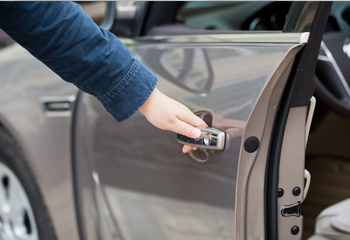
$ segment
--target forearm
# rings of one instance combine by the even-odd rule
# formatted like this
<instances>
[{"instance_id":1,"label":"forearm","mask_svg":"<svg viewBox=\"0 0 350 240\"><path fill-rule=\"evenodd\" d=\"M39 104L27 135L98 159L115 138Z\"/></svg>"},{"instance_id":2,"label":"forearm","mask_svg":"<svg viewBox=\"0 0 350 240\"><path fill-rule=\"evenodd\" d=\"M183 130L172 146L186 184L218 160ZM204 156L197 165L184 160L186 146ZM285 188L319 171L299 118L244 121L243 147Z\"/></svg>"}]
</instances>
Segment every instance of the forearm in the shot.
<instances>
[{"instance_id":1,"label":"forearm","mask_svg":"<svg viewBox=\"0 0 350 240\"><path fill-rule=\"evenodd\" d=\"M56 73L63 79L74 84L82 90L95 96L104 104L106 108L118 121L122 121L133 114L147 99L152 92L157 82L157 77L132 56L126 46L117 39L113 34L98 27L87 14L82 11L79 5L69 2L0 2L0 27L22 46Z\"/></svg>"}]
</instances>

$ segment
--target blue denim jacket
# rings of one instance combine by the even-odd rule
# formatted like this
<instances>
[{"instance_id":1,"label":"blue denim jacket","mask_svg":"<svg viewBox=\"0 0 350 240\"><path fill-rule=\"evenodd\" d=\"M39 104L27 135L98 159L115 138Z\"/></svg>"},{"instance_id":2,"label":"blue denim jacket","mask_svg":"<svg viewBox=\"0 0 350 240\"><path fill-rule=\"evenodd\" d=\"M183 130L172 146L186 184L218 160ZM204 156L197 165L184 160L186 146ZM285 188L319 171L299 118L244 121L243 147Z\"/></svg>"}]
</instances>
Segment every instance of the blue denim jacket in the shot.
<instances>
[{"instance_id":1,"label":"blue denim jacket","mask_svg":"<svg viewBox=\"0 0 350 240\"><path fill-rule=\"evenodd\" d=\"M71 2L0 2L0 27L17 42L66 81L72 83L85 92L94 95L114 117L118 121L123 121L137 111L148 98L157 83L157 76L131 55L127 47L109 32L98 27L88 15L83 11L79 5Z\"/></svg>"}]
</instances>

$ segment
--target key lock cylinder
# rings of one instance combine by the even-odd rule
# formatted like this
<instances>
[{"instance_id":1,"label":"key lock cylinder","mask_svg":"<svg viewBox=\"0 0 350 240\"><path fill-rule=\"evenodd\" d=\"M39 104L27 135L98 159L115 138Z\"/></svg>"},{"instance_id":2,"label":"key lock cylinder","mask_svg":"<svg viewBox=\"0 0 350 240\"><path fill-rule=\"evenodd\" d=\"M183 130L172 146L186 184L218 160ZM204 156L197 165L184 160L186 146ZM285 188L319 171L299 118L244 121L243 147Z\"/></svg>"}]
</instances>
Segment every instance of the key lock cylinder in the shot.
<instances>
[{"instance_id":1,"label":"key lock cylinder","mask_svg":"<svg viewBox=\"0 0 350 240\"><path fill-rule=\"evenodd\" d=\"M227 150L229 146L230 137L228 133L224 131L211 127L212 125L213 115L208 111L198 111L194 113L205 121L209 127L205 128L198 127L202 133L200 138L190 138L180 134L175 133L175 138L179 143L199 148L197 151L190 150L189 154L194 160L201 163L206 162L209 158L210 152Z\"/></svg>"}]
</instances>

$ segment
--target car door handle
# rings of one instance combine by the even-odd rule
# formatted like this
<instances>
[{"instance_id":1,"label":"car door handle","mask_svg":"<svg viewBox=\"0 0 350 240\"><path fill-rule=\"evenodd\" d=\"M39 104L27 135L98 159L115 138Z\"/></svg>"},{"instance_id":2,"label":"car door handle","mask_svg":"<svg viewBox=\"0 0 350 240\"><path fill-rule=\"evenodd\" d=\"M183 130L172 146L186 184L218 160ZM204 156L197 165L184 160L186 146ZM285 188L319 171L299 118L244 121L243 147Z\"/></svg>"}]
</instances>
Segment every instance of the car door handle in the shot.
<instances>
[{"instance_id":1,"label":"car door handle","mask_svg":"<svg viewBox=\"0 0 350 240\"><path fill-rule=\"evenodd\" d=\"M61 111L59 112L67 111L71 110L72 105L75 100L76 100L76 96L72 95L70 96L60 96L42 97L40 100L41 104L42 104L45 111L50 112Z\"/></svg>"},{"instance_id":2,"label":"car door handle","mask_svg":"<svg viewBox=\"0 0 350 240\"><path fill-rule=\"evenodd\" d=\"M190 138L180 134L176 133L175 134L175 138L179 143L192 146L195 147L205 149L217 150L221 150L221 151L229 148L230 136L227 132L214 128L209 127L205 128L198 127L198 129L200 129L202 133L200 138Z\"/></svg>"}]
</instances>

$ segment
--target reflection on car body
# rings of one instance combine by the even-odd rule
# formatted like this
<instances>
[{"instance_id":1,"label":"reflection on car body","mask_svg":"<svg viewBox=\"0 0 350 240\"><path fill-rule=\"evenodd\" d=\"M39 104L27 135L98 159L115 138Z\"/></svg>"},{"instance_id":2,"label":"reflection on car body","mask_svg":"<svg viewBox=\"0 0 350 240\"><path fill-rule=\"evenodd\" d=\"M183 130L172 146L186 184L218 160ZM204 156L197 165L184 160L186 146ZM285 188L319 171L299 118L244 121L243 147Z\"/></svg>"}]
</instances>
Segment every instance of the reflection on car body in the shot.
<instances>
[{"instance_id":1,"label":"reflection on car body","mask_svg":"<svg viewBox=\"0 0 350 240\"><path fill-rule=\"evenodd\" d=\"M311 49L309 55L319 55L316 73L316 96L320 101L320 109L316 108L315 127L323 125L325 105L349 118L349 97L344 89L350 78L348 68L337 58L350 60L347 55L350 22L343 16L350 8L348 3L335 3L328 22L323 42L334 58L343 78L343 85L332 82L329 69L334 70L334 65L325 50L319 52L309 46L316 42L310 25L318 7L327 9L329 3L307 2L298 3L282 2L123 2L116 4L110 1L105 19L97 18L104 27L108 26L128 47L131 53L159 76L158 89L184 104L207 122L208 126L230 135L229 147L222 151L204 151L208 161L199 164L188 155L183 153L173 134L153 128L139 112L119 125L96 99L65 83L16 44L0 50L0 153L5 139L13 139L25 155L22 162L27 162L35 177L27 181L43 195L41 199L47 208L47 215L58 239L122 239L127 240L150 239L281 239L302 238L302 215L306 216L304 232L311 236L316 215L310 213L310 206L307 199L301 213L297 208L296 216L283 217L281 210L304 201L304 166L307 129L304 124L309 116L312 78L303 82L307 91L298 93L288 104L288 94L293 95L291 84L299 73L296 64L302 64L304 49ZM309 152L314 153L313 158L321 152L336 154L335 148L320 147L311 133ZM277 173L272 174L273 159L277 159ZM248 149L247 139L254 139L255 147ZM325 17L320 15L316 23L326 22ZM323 136L324 130L315 129L317 136ZM307 9L310 13L305 15L296 9ZM292 189L300 188L299 194L293 195ZM283 195L277 196L277 188L283 189ZM0 177L5 180L4 175L0 164ZM314 196L311 183L309 198ZM41 209L33 208L34 215ZM191 154L202 154L199 150ZM282 156L276 157L275 150ZM287 113L284 119L283 108Z\"/></svg>"}]
</instances>

